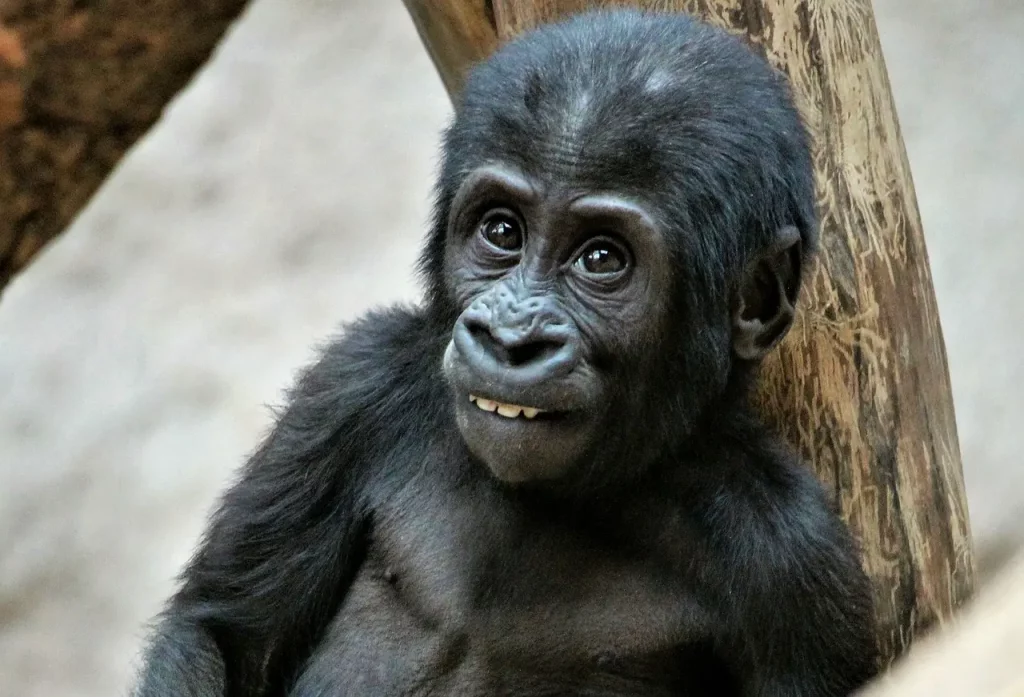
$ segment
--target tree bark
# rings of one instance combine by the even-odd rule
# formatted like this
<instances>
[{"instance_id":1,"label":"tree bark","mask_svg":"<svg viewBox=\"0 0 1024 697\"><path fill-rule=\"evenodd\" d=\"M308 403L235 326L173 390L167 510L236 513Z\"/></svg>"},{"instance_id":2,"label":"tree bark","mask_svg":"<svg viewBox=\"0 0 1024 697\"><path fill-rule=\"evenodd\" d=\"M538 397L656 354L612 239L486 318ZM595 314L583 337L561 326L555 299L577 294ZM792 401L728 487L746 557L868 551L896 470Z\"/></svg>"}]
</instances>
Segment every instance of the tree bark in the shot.
<instances>
[{"instance_id":1,"label":"tree bark","mask_svg":"<svg viewBox=\"0 0 1024 697\"><path fill-rule=\"evenodd\" d=\"M70 0L3 0L0 4L0 293L12 276L73 219L131 145L155 122L166 105L205 61L233 19L241 13L247 0L97 0L90 2Z\"/></svg>"},{"instance_id":2,"label":"tree bark","mask_svg":"<svg viewBox=\"0 0 1024 697\"><path fill-rule=\"evenodd\" d=\"M915 193L893 103L870 0L655 0L628 2L589 2L585 0L495 0L467 5L459 0L405 0L450 91L457 92L472 61L525 29L595 5L637 5L648 9L689 11L745 37L790 77L802 112L813 135L822 227L822 252L812 272L795 328L765 365L759 398L765 414L800 450L834 494L841 513L860 542L865 567L874 582L883 654L890 660L901 654L918 633L947 617L971 595L974 574L969 524L947 364ZM473 45L434 44L440 36L472 41ZM448 29L454 7L460 7L458 33Z\"/></svg>"}]
</instances>

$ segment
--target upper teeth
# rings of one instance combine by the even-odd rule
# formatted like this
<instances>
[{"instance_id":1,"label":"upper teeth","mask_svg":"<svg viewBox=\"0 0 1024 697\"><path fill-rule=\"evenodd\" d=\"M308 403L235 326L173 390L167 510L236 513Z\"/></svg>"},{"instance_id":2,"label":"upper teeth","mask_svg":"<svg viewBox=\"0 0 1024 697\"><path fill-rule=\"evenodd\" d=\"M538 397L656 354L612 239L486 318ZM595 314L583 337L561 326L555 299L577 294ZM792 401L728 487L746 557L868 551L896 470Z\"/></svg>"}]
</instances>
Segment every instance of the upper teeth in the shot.
<instances>
[{"instance_id":1,"label":"upper teeth","mask_svg":"<svg viewBox=\"0 0 1024 697\"><path fill-rule=\"evenodd\" d=\"M495 412L503 417L512 418L516 418L521 414L528 419L532 419L536 417L538 413L545 411L537 408L502 403L478 397L474 395L469 396L470 401L474 403L482 410L490 412Z\"/></svg>"}]
</instances>

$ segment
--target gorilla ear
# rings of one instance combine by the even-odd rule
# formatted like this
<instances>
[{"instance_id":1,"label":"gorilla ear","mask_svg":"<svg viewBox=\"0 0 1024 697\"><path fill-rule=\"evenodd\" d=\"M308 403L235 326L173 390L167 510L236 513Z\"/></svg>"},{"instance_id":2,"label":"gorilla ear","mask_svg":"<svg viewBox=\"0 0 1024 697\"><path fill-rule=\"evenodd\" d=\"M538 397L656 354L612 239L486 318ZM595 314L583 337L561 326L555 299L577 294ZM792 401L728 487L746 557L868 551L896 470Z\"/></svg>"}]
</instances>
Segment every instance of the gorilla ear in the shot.
<instances>
[{"instance_id":1,"label":"gorilla ear","mask_svg":"<svg viewBox=\"0 0 1024 697\"><path fill-rule=\"evenodd\" d=\"M802 246L800 234L795 227L788 226L778 231L775 242L752 262L745 271L732 305L733 349L739 359L753 361L762 359L788 332L795 314L795 305L801 282Z\"/></svg>"}]
</instances>

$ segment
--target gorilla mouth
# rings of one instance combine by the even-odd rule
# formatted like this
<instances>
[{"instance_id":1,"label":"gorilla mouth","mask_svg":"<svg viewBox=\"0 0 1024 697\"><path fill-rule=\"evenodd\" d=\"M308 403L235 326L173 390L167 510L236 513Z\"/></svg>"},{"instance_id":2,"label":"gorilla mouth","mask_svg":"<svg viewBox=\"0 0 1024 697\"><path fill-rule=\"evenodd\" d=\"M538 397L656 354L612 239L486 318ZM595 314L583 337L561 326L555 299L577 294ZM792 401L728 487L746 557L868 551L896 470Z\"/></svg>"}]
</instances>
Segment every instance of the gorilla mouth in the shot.
<instances>
[{"instance_id":1,"label":"gorilla mouth","mask_svg":"<svg viewBox=\"0 0 1024 697\"><path fill-rule=\"evenodd\" d=\"M504 418L515 419L522 416L530 420L535 419L538 415L550 413L545 410L539 408L506 403L496 401L487 399L470 394L469 397L470 402L474 403L479 409L487 412L496 413Z\"/></svg>"}]
</instances>

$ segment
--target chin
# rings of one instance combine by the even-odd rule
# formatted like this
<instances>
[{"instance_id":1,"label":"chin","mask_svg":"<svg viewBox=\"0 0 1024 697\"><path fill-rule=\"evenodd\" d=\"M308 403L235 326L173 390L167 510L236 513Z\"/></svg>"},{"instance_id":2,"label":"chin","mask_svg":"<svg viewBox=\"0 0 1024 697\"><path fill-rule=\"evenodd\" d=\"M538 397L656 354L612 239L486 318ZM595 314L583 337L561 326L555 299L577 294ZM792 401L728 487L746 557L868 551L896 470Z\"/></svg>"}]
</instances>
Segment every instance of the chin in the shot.
<instances>
[{"instance_id":1,"label":"chin","mask_svg":"<svg viewBox=\"0 0 1024 697\"><path fill-rule=\"evenodd\" d=\"M471 453L484 464L495 478L507 484L522 484L530 482L554 481L567 476L581 464L596 429L592 419L584 412L558 413L542 412L531 418L524 415L524 408L483 398L470 398L469 393L463 391L456 395L456 419L460 433ZM518 415L510 415L518 410Z\"/></svg>"},{"instance_id":2,"label":"chin","mask_svg":"<svg viewBox=\"0 0 1024 697\"><path fill-rule=\"evenodd\" d=\"M594 406L603 404L600 378L582 362L569 372L552 379L517 380L515 376L476 370L461 354L452 342L445 353L442 371L454 399L456 419L461 436L472 454L485 465L496 479L509 484L560 480L569 475L584 462L599 431L598 424L603 412Z\"/></svg>"}]
</instances>

